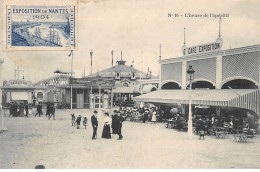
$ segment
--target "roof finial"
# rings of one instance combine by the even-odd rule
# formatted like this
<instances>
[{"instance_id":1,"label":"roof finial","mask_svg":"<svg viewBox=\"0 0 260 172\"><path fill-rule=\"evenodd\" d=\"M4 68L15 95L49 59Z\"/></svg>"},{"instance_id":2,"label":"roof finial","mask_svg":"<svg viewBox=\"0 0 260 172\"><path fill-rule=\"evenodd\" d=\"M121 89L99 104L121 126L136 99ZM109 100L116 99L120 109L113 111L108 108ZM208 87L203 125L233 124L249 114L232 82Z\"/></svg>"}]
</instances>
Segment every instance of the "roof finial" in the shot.
<instances>
[{"instance_id":1,"label":"roof finial","mask_svg":"<svg viewBox=\"0 0 260 172\"><path fill-rule=\"evenodd\" d=\"M161 60L161 43L160 45L160 51L159 56L159 60Z\"/></svg>"},{"instance_id":2,"label":"roof finial","mask_svg":"<svg viewBox=\"0 0 260 172\"><path fill-rule=\"evenodd\" d=\"M219 37L221 37L221 17L219 17Z\"/></svg>"},{"instance_id":3,"label":"roof finial","mask_svg":"<svg viewBox=\"0 0 260 172\"><path fill-rule=\"evenodd\" d=\"M121 51L121 61L122 59L122 49Z\"/></svg>"},{"instance_id":4,"label":"roof finial","mask_svg":"<svg viewBox=\"0 0 260 172\"><path fill-rule=\"evenodd\" d=\"M112 57L112 68L113 66L113 57L114 51L112 49L111 53Z\"/></svg>"},{"instance_id":5,"label":"roof finial","mask_svg":"<svg viewBox=\"0 0 260 172\"><path fill-rule=\"evenodd\" d=\"M185 30L186 28L184 26L184 46L186 44L185 35Z\"/></svg>"}]
</instances>

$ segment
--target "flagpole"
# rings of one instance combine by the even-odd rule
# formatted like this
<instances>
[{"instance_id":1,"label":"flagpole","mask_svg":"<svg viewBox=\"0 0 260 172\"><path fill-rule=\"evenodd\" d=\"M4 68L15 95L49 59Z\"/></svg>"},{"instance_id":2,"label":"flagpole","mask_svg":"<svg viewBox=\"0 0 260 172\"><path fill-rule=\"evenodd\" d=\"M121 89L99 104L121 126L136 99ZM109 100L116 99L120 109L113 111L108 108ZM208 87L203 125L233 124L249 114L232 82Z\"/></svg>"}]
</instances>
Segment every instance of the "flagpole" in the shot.
<instances>
[{"instance_id":1,"label":"flagpole","mask_svg":"<svg viewBox=\"0 0 260 172\"><path fill-rule=\"evenodd\" d=\"M71 54L70 54L72 56L72 59L71 59L71 78L73 77L73 50L71 50ZM72 82L71 83L70 107L71 107L71 109L74 109L72 108ZM73 81L71 80L71 81Z\"/></svg>"}]
</instances>

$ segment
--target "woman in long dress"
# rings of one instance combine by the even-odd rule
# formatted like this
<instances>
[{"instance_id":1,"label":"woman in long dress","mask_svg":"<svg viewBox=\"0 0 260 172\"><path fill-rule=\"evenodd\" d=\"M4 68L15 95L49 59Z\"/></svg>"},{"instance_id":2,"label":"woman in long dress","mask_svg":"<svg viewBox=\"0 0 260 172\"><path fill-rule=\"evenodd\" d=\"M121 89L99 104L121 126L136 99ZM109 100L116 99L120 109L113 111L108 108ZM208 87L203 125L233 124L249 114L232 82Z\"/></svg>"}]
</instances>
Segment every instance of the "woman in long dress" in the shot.
<instances>
[{"instance_id":1,"label":"woman in long dress","mask_svg":"<svg viewBox=\"0 0 260 172\"><path fill-rule=\"evenodd\" d=\"M156 124L156 114L155 110L152 114L152 115L151 123L154 124L152 123Z\"/></svg>"},{"instance_id":2,"label":"woman in long dress","mask_svg":"<svg viewBox=\"0 0 260 172\"><path fill-rule=\"evenodd\" d=\"M111 138L111 134L110 127L111 120L109 116L109 113L107 112L105 113L106 117L104 119L104 125L102 134L102 138L110 139Z\"/></svg>"}]
</instances>

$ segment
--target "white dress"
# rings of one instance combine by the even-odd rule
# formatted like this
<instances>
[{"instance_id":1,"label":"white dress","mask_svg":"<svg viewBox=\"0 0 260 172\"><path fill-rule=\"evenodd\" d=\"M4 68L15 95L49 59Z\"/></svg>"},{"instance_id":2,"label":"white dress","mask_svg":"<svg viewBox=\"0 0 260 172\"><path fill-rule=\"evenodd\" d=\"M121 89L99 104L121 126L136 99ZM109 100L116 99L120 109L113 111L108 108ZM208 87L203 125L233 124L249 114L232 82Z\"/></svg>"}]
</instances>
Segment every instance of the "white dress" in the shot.
<instances>
[{"instance_id":1,"label":"white dress","mask_svg":"<svg viewBox=\"0 0 260 172\"><path fill-rule=\"evenodd\" d=\"M153 112L152 119L151 120L152 122L156 122L156 112Z\"/></svg>"}]
</instances>

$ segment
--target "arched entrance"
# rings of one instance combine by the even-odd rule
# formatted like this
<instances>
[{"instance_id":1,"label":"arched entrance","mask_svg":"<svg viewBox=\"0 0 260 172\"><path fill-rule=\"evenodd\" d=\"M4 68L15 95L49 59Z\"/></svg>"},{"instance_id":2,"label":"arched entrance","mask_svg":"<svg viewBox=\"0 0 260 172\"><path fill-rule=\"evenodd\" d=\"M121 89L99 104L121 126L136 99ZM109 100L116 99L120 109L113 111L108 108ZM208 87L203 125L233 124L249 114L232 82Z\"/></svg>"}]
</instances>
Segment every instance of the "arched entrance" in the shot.
<instances>
[{"instance_id":1,"label":"arched entrance","mask_svg":"<svg viewBox=\"0 0 260 172\"><path fill-rule=\"evenodd\" d=\"M236 80L232 80L227 82L223 84L221 89L228 89L232 88L233 89L258 89L258 86L253 82L249 80L243 79L234 79Z\"/></svg>"},{"instance_id":2,"label":"arched entrance","mask_svg":"<svg viewBox=\"0 0 260 172\"><path fill-rule=\"evenodd\" d=\"M179 86L180 85L174 82L169 82L164 84L163 84L161 88L162 89L181 89L181 87Z\"/></svg>"},{"instance_id":3,"label":"arched entrance","mask_svg":"<svg viewBox=\"0 0 260 172\"><path fill-rule=\"evenodd\" d=\"M200 88L209 89L215 89L215 87L211 82L205 81L194 81L192 84L192 89ZM189 84L188 83L187 90L189 88Z\"/></svg>"}]
</instances>

